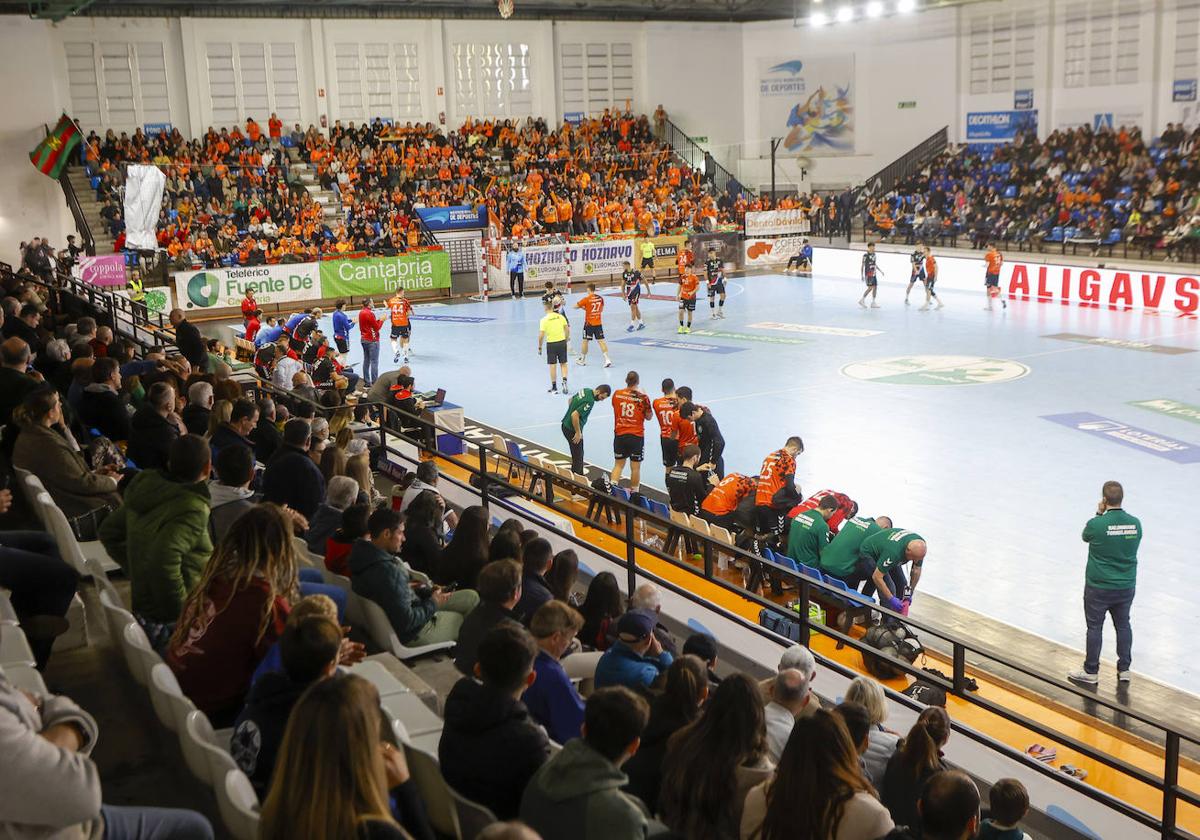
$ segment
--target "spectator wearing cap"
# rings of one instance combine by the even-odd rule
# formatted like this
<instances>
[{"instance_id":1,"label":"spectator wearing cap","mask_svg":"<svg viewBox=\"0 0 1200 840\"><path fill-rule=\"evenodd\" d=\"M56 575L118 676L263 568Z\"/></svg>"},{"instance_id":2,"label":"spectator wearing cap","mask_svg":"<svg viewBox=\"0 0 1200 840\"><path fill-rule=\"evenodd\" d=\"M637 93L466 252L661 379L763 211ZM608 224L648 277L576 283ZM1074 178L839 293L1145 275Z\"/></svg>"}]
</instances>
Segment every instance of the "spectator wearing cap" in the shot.
<instances>
[{"instance_id":1,"label":"spectator wearing cap","mask_svg":"<svg viewBox=\"0 0 1200 840\"><path fill-rule=\"evenodd\" d=\"M632 610L623 614L617 623L617 641L604 654L597 665L594 683L597 689L612 686L624 686L637 690L647 690L673 662L671 654L665 651L654 634L655 618L652 613Z\"/></svg>"},{"instance_id":2,"label":"spectator wearing cap","mask_svg":"<svg viewBox=\"0 0 1200 840\"><path fill-rule=\"evenodd\" d=\"M721 679L716 673L718 658L718 646L714 637L706 633L696 633L685 640L682 650L683 655L694 655L703 661L706 665L708 682L713 689L721 683Z\"/></svg>"},{"instance_id":3,"label":"spectator wearing cap","mask_svg":"<svg viewBox=\"0 0 1200 840\"><path fill-rule=\"evenodd\" d=\"M658 587L651 583L643 583L636 588L629 600L629 610L644 611L654 616L655 620L654 633L662 649L675 658L679 655L677 642L665 626L658 620L662 610L661 597L661 592Z\"/></svg>"}]
</instances>

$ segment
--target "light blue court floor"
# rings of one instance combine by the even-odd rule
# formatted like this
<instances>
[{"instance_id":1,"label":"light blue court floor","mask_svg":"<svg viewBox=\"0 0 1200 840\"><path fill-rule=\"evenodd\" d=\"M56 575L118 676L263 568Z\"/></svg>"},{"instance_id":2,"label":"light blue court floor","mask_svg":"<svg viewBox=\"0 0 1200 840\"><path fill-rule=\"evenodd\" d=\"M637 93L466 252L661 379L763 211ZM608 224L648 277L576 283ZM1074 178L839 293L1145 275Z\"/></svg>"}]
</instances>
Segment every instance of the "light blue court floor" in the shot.
<instances>
[{"instance_id":1,"label":"light blue court floor","mask_svg":"<svg viewBox=\"0 0 1200 840\"><path fill-rule=\"evenodd\" d=\"M1192 318L1014 301L1006 311L985 312L983 293L942 292L946 309L924 312L903 303L903 286L880 288L880 309L859 309L860 286L846 280L765 275L732 281L724 320L712 320L702 297L691 336L677 336L674 300L642 299L646 330L627 334L628 308L618 296L606 297L605 325L614 366L606 370L594 341L586 368L574 365L583 319L570 298L572 388L608 383L618 389L632 368L653 399L663 376L693 388L696 401L711 408L726 438L726 470L757 474L763 457L795 433L806 441L797 479L804 493L830 487L855 497L865 515L885 514L926 537L930 547L920 590L1082 651L1084 643L1082 595L1086 550L1080 531L1094 513L1103 481L1116 478L1126 487L1126 509L1144 524L1134 622L1134 670L1191 692L1200 694L1200 671L1191 655L1198 627L1200 512L1200 325ZM559 429L566 398L547 394L547 368L536 352L540 300L418 306L411 363L421 390L443 387L468 417L561 452L566 448ZM585 430L586 456L593 465L610 468L613 419L608 403L599 405ZM663 487L655 422L647 425L646 484ZM1110 625L1106 635L1105 659L1116 656ZM654 292L674 296L674 284L657 283ZM394 368L384 337L382 368ZM352 338L352 361L362 353Z\"/></svg>"}]
</instances>

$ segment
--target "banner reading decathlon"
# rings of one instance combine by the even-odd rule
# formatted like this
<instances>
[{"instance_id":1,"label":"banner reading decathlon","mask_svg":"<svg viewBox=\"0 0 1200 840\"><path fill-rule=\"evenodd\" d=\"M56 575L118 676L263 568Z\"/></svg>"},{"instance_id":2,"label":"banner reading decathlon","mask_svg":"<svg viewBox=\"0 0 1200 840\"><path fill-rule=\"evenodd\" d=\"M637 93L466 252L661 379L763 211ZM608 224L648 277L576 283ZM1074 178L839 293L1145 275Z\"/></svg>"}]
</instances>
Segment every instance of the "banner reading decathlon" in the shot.
<instances>
[{"instance_id":1,"label":"banner reading decathlon","mask_svg":"<svg viewBox=\"0 0 1200 840\"><path fill-rule=\"evenodd\" d=\"M257 300L261 305L314 299L320 297L319 275L316 263L297 263L181 272L174 274L177 301L184 310L201 310L238 307L248 289L253 289Z\"/></svg>"},{"instance_id":2,"label":"banner reading decathlon","mask_svg":"<svg viewBox=\"0 0 1200 840\"><path fill-rule=\"evenodd\" d=\"M810 230L810 224L806 212L794 208L783 210L755 211L745 213L745 236L750 237L759 237L806 233Z\"/></svg>"},{"instance_id":3,"label":"banner reading decathlon","mask_svg":"<svg viewBox=\"0 0 1200 840\"><path fill-rule=\"evenodd\" d=\"M805 55L802 59L782 58L761 58L758 64L760 138L783 136L786 150L811 155L854 152L855 146L855 129L853 95L854 75L854 53L821 55Z\"/></svg>"},{"instance_id":4,"label":"banner reading decathlon","mask_svg":"<svg viewBox=\"0 0 1200 840\"><path fill-rule=\"evenodd\" d=\"M445 251L430 251L414 254L404 254L388 257L325 261L319 264L321 296L327 298L346 296L360 296L390 293L402 288L407 292L445 289L451 286L449 257Z\"/></svg>"}]
</instances>

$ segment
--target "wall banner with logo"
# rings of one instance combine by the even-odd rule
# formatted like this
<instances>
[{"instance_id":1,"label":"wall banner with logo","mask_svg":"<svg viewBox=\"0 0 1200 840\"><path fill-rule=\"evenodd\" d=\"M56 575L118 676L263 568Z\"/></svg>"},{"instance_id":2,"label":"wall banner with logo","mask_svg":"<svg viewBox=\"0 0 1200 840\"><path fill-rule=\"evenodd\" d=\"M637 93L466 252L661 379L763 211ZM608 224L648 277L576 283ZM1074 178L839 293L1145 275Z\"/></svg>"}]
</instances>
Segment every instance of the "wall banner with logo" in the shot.
<instances>
[{"instance_id":1,"label":"wall banner with logo","mask_svg":"<svg viewBox=\"0 0 1200 840\"><path fill-rule=\"evenodd\" d=\"M486 228L489 220L487 208L481 205L477 208L469 205L415 208L415 212L430 231L464 230Z\"/></svg>"},{"instance_id":2,"label":"wall banner with logo","mask_svg":"<svg viewBox=\"0 0 1200 840\"><path fill-rule=\"evenodd\" d=\"M746 267L782 264L794 256L798 255L803 245L805 237L801 235L764 239L746 239L743 244L744 263Z\"/></svg>"},{"instance_id":3,"label":"wall banner with logo","mask_svg":"<svg viewBox=\"0 0 1200 840\"><path fill-rule=\"evenodd\" d=\"M738 232L712 232L695 234L690 238L689 245L694 255L696 264L701 267L708 256L710 250L715 250L723 265L728 268L741 268L743 260L743 251L740 244Z\"/></svg>"},{"instance_id":4,"label":"wall banner with logo","mask_svg":"<svg viewBox=\"0 0 1200 840\"><path fill-rule=\"evenodd\" d=\"M551 282L566 281L568 264L570 264L572 279L576 281L622 273L626 261L635 267L641 260L636 256L635 239L609 239L565 244L555 244L524 247L527 281Z\"/></svg>"},{"instance_id":5,"label":"wall banner with logo","mask_svg":"<svg viewBox=\"0 0 1200 840\"><path fill-rule=\"evenodd\" d=\"M260 305L310 300L321 297L320 276L317 263L297 263L218 269L203 269L174 273L174 280L178 305L186 311L239 307L247 289L253 289Z\"/></svg>"},{"instance_id":6,"label":"wall banner with logo","mask_svg":"<svg viewBox=\"0 0 1200 840\"><path fill-rule=\"evenodd\" d=\"M826 54L804 54L758 59L759 113L759 137L782 137L784 150L808 155L849 154L855 150L855 104L854 100L855 54L843 52Z\"/></svg>"},{"instance_id":7,"label":"wall banner with logo","mask_svg":"<svg viewBox=\"0 0 1200 840\"><path fill-rule=\"evenodd\" d=\"M414 254L347 260L332 260L319 263L320 291L322 297L357 296L389 294L402 287L408 293L450 288L451 282L449 255L443 251L429 251Z\"/></svg>"},{"instance_id":8,"label":"wall banner with logo","mask_svg":"<svg viewBox=\"0 0 1200 840\"><path fill-rule=\"evenodd\" d=\"M685 246L686 237L679 235L659 235L648 239L654 244L654 269L674 268L679 250ZM634 251L636 258L633 268L640 268L641 262L641 245L645 238L638 238Z\"/></svg>"},{"instance_id":9,"label":"wall banner with logo","mask_svg":"<svg viewBox=\"0 0 1200 840\"><path fill-rule=\"evenodd\" d=\"M125 263L125 258L123 254L107 254L95 256L88 256L80 255L77 259L80 279L93 285L109 287L124 287L126 282Z\"/></svg>"},{"instance_id":10,"label":"wall banner with logo","mask_svg":"<svg viewBox=\"0 0 1200 840\"><path fill-rule=\"evenodd\" d=\"M806 213L799 209L787 209L750 212L745 213L745 236L750 237L757 237L807 233L810 229L810 223Z\"/></svg>"},{"instance_id":11,"label":"wall banner with logo","mask_svg":"<svg viewBox=\"0 0 1200 840\"><path fill-rule=\"evenodd\" d=\"M1036 131L1038 123L1038 111L1034 109L1022 110L982 112L971 112L966 115L966 140L971 141L1012 141L1021 131Z\"/></svg>"}]
</instances>

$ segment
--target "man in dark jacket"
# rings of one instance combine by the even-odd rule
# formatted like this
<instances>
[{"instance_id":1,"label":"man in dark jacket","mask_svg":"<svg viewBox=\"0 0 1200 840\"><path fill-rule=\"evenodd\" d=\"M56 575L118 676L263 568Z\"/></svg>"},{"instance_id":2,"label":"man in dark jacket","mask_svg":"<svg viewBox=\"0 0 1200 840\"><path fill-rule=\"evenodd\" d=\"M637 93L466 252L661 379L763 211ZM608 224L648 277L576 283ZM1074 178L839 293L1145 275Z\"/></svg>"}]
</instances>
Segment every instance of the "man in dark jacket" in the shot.
<instances>
[{"instance_id":1,"label":"man in dark jacket","mask_svg":"<svg viewBox=\"0 0 1200 840\"><path fill-rule=\"evenodd\" d=\"M254 443L254 449L257 460L265 464L282 444L282 436L276 425L276 412L274 400L264 399L259 404L259 419L255 427L249 436Z\"/></svg>"},{"instance_id":2,"label":"man in dark jacket","mask_svg":"<svg viewBox=\"0 0 1200 840\"><path fill-rule=\"evenodd\" d=\"M210 439L214 460L221 450L230 445L240 445L254 451L254 442L248 437L257 425L259 412L256 404L248 399L243 398L235 401L232 406L230 420L217 428Z\"/></svg>"},{"instance_id":3,"label":"man in dark jacket","mask_svg":"<svg viewBox=\"0 0 1200 840\"><path fill-rule=\"evenodd\" d=\"M404 525L399 513L386 507L380 507L373 512L368 521L369 538L355 541L348 560L354 593L381 606L400 642L407 645L420 646L456 640L465 616L479 604L479 595L471 589L451 593L435 588L427 594L418 595L411 587L408 571L397 557L404 540Z\"/></svg>"},{"instance_id":4,"label":"man in dark jacket","mask_svg":"<svg viewBox=\"0 0 1200 840\"><path fill-rule=\"evenodd\" d=\"M479 573L476 584L481 603L465 618L459 633L455 650L455 664L459 671L469 676L474 674L479 644L485 635L494 627L504 623L520 625L520 616L514 609L522 593L522 572L520 564L513 560L502 560L487 564Z\"/></svg>"},{"instance_id":5,"label":"man in dark jacket","mask_svg":"<svg viewBox=\"0 0 1200 840\"><path fill-rule=\"evenodd\" d=\"M725 441L715 418L708 409L691 402L686 402L679 408L679 417L693 422L698 436L701 464L712 464L712 470L720 480L725 475L723 456Z\"/></svg>"},{"instance_id":6,"label":"man in dark jacket","mask_svg":"<svg viewBox=\"0 0 1200 840\"><path fill-rule=\"evenodd\" d=\"M297 621L289 621L280 639L279 645L283 671L268 671L254 683L235 725L230 747L233 758L249 778L260 798L264 798L269 788L277 754L291 710L296 701L310 685L334 674L343 633L335 622L326 616L310 615Z\"/></svg>"},{"instance_id":7,"label":"man in dark jacket","mask_svg":"<svg viewBox=\"0 0 1200 840\"><path fill-rule=\"evenodd\" d=\"M39 378L29 375L26 371L32 354L28 344L23 339L14 336L0 344L0 425L7 425L11 419L13 410L24 400L25 396L40 386Z\"/></svg>"},{"instance_id":8,"label":"man in dark jacket","mask_svg":"<svg viewBox=\"0 0 1200 840\"><path fill-rule=\"evenodd\" d=\"M171 445L181 434L182 421L174 412L176 396L173 386L165 382L155 382L148 389L142 407L134 414L130 426L130 435L126 455L140 470L166 468Z\"/></svg>"},{"instance_id":9,"label":"man in dark jacket","mask_svg":"<svg viewBox=\"0 0 1200 840\"><path fill-rule=\"evenodd\" d=\"M87 427L96 429L104 436L114 441L128 441L130 431L130 416L119 394L121 383L119 364L115 359L100 358L95 360L91 370L92 383L85 387L80 404L80 418Z\"/></svg>"},{"instance_id":10,"label":"man in dark jacket","mask_svg":"<svg viewBox=\"0 0 1200 840\"><path fill-rule=\"evenodd\" d=\"M213 385L209 382L199 381L191 384L187 392L187 402L180 414L188 433L203 436L207 435L214 400Z\"/></svg>"},{"instance_id":11,"label":"man in dark jacket","mask_svg":"<svg viewBox=\"0 0 1200 840\"><path fill-rule=\"evenodd\" d=\"M515 610L521 621L527 625L539 607L554 597L545 578L553 563L553 550L549 541L539 537L530 541L523 550L523 574L521 599L517 604Z\"/></svg>"},{"instance_id":12,"label":"man in dark jacket","mask_svg":"<svg viewBox=\"0 0 1200 840\"><path fill-rule=\"evenodd\" d=\"M169 320L175 331L176 344L182 354L192 366L203 372L207 370L208 361L207 346L197 327L189 322L180 309L172 309L169 315Z\"/></svg>"},{"instance_id":13,"label":"man in dark jacket","mask_svg":"<svg viewBox=\"0 0 1200 840\"><path fill-rule=\"evenodd\" d=\"M439 756L442 773L449 785L465 797L487 807L502 820L514 818L518 813L522 794L528 782L550 756L549 742L544 730L532 720L520 697L534 679L533 664L538 648L526 629L510 624L494 627L482 638L478 650L479 658L474 670L482 684L469 677L460 678L448 695L445 706L445 722L439 746Z\"/></svg>"},{"instance_id":14,"label":"man in dark jacket","mask_svg":"<svg viewBox=\"0 0 1200 840\"><path fill-rule=\"evenodd\" d=\"M308 453L311 441L311 426L306 420L293 419L286 424L283 431L283 444L272 457L263 474L262 487L264 501L289 506L307 519L314 515L325 495L325 483L323 475Z\"/></svg>"},{"instance_id":15,"label":"man in dark jacket","mask_svg":"<svg viewBox=\"0 0 1200 840\"><path fill-rule=\"evenodd\" d=\"M7 337L15 337L20 338L28 344L32 353L39 354L43 349L44 343L38 330L40 323L41 311L36 303L25 303L20 309L17 318L8 318L5 322L5 333Z\"/></svg>"}]
</instances>

